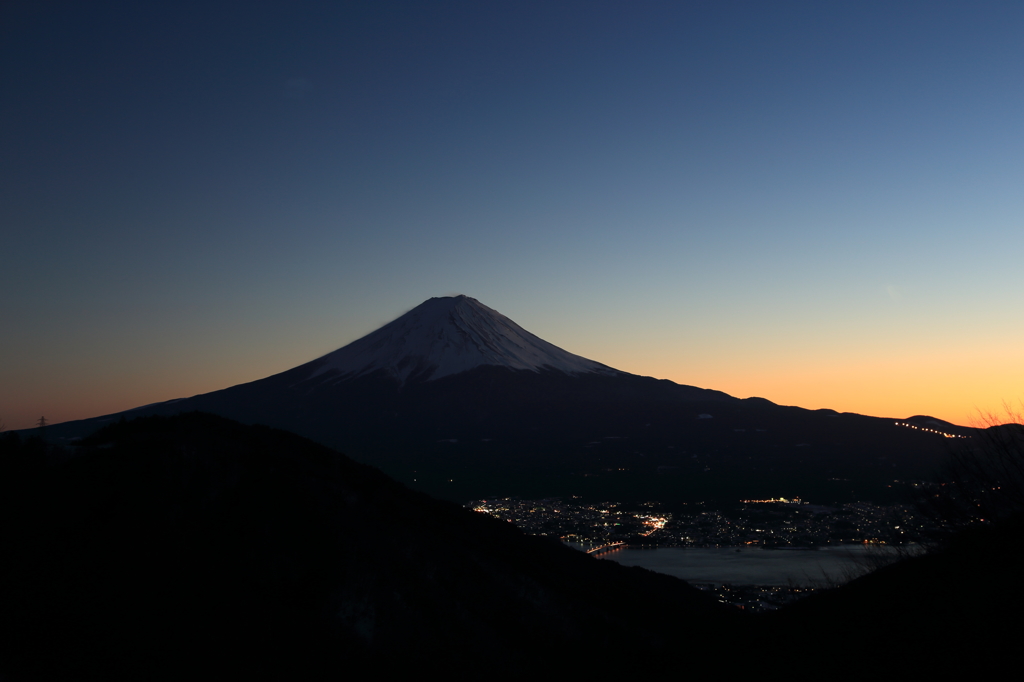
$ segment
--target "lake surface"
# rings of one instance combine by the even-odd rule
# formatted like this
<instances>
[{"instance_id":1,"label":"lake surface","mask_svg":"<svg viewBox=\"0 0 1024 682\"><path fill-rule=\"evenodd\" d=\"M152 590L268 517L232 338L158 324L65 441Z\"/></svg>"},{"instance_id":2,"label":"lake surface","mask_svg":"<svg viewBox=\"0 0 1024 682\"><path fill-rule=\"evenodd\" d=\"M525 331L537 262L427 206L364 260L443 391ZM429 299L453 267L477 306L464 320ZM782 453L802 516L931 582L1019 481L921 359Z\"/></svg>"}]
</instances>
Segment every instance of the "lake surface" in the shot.
<instances>
[{"instance_id":1,"label":"lake surface","mask_svg":"<svg viewBox=\"0 0 1024 682\"><path fill-rule=\"evenodd\" d=\"M678 577L693 583L721 583L788 586L822 586L829 583L845 582L873 569L877 559L893 555L894 551L890 548L858 544L831 546L815 550L744 548L663 548L639 549L629 548L612 551L598 557L628 566L636 566Z\"/></svg>"}]
</instances>

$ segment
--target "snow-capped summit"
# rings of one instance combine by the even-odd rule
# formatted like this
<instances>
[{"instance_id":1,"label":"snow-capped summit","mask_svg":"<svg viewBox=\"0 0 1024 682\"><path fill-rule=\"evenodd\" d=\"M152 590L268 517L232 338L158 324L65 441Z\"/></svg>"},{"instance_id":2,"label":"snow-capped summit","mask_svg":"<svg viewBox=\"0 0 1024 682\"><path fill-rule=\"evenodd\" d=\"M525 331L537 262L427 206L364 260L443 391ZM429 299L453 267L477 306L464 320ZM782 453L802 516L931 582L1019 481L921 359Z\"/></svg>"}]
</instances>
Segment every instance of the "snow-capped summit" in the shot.
<instances>
[{"instance_id":1,"label":"snow-capped summit","mask_svg":"<svg viewBox=\"0 0 1024 682\"><path fill-rule=\"evenodd\" d=\"M322 363L316 375L336 370L344 378L352 378L383 369L403 383L412 378L432 380L488 365L531 371L554 370L573 375L584 373L619 374L618 370L568 352L535 336L508 318L471 297L460 296L432 298L377 330L319 359L316 363Z\"/></svg>"}]
</instances>

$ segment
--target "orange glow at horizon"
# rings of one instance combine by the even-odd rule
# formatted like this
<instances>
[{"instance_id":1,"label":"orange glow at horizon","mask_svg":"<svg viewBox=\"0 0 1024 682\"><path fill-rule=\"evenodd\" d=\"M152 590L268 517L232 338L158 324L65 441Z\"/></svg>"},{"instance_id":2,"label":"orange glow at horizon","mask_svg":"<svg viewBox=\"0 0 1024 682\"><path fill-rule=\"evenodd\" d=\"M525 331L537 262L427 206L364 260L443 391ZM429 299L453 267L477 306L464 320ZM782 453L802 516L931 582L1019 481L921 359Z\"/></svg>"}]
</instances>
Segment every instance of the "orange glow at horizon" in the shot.
<instances>
[{"instance_id":1,"label":"orange glow at horizon","mask_svg":"<svg viewBox=\"0 0 1024 682\"><path fill-rule=\"evenodd\" d=\"M711 345L683 354L668 344L625 344L606 336L603 345L567 343L573 351L621 370L684 384L722 391L738 398L761 397L778 404L899 419L926 414L961 426L977 425L980 417L991 414L1000 422L1008 421L1007 410L1023 412L1024 368L1017 357L1018 349L1010 342L971 349L962 343L913 353L883 355L880 350L843 348L815 354L806 349L773 348L761 353L744 353L725 344L712 351ZM300 347L283 360L256 353L240 353L237 348L206 356L197 369L196 360L183 354L152 363L139 358L127 363L126 356L93 364L72 383L66 382L72 371L44 374L41 367L19 373L6 373L7 386L21 385L16 403L1 405L0 418L7 429L31 428L41 415L53 423L99 416L162 401L191 396L261 379L317 357L320 349Z\"/></svg>"},{"instance_id":2,"label":"orange glow at horizon","mask_svg":"<svg viewBox=\"0 0 1024 682\"><path fill-rule=\"evenodd\" d=\"M778 404L901 419L917 415L928 415L957 425L976 426L981 418L991 415L1001 422L1010 421L1007 412L1021 413L1024 396L1024 368L1016 356L1016 350L1006 347L959 355L948 352L922 353L912 357L879 358L863 357L838 363L833 356L794 356L766 361L763 357L743 359L733 362L702 363L698 368L679 361L660 373L652 367L618 367L625 370L695 386L723 391L738 398L761 397Z\"/></svg>"}]
</instances>

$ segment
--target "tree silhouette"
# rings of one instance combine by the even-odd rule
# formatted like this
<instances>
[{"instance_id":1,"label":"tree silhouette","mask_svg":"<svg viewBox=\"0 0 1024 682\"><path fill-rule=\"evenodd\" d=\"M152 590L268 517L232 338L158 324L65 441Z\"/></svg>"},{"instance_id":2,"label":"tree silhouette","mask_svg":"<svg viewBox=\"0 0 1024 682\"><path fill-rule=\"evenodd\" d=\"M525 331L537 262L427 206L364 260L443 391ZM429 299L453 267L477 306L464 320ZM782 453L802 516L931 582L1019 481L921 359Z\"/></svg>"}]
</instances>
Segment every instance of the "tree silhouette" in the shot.
<instances>
[{"instance_id":1,"label":"tree silhouette","mask_svg":"<svg viewBox=\"0 0 1024 682\"><path fill-rule=\"evenodd\" d=\"M1005 416L998 417L992 413L981 414L974 425L976 430L971 438L961 442L950 454L943 482L927 489L918 499L919 508L943 527L946 532L974 524L988 524L1024 514L1024 414L1005 405Z\"/></svg>"}]
</instances>

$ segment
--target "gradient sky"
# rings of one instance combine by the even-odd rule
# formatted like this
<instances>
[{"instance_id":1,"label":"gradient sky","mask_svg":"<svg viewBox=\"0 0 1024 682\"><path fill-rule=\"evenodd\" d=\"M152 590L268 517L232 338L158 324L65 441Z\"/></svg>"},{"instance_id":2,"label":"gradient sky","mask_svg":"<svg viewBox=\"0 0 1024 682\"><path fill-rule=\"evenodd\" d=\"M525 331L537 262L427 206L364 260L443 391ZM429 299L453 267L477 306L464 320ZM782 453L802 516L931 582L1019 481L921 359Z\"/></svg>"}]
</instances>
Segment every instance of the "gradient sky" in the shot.
<instances>
[{"instance_id":1,"label":"gradient sky","mask_svg":"<svg viewBox=\"0 0 1024 682\"><path fill-rule=\"evenodd\" d=\"M788 404L895 417L929 414L961 424L1024 394L1024 2L257 2L5 2L0 8L0 417L8 429L86 417L222 388L272 375L340 347L433 296L465 292L558 346L623 370Z\"/></svg>"}]
</instances>

